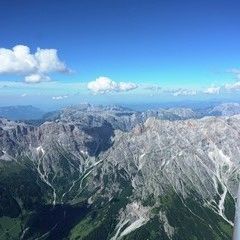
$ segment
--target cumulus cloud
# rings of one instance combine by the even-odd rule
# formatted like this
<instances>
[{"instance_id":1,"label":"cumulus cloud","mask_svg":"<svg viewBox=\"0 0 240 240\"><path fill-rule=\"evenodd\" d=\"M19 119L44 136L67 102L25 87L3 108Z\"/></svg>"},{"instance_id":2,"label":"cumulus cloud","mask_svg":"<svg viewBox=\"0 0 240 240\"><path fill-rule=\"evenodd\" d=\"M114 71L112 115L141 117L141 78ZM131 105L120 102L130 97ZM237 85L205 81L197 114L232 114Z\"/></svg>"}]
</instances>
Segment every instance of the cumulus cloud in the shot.
<instances>
[{"instance_id":1,"label":"cumulus cloud","mask_svg":"<svg viewBox=\"0 0 240 240\"><path fill-rule=\"evenodd\" d=\"M37 48L37 51L35 53L31 53L29 47L22 45L18 45L10 49L0 48L0 74L19 74L24 76L26 82L31 83L38 83L42 81L50 80L49 74L55 72L67 72L69 71L65 64L59 59L58 54L56 49L45 49Z\"/></svg>"},{"instance_id":2,"label":"cumulus cloud","mask_svg":"<svg viewBox=\"0 0 240 240\"><path fill-rule=\"evenodd\" d=\"M68 96L66 95L62 95L64 96L53 96L52 99L55 100L62 100L68 98Z\"/></svg>"},{"instance_id":3,"label":"cumulus cloud","mask_svg":"<svg viewBox=\"0 0 240 240\"><path fill-rule=\"evenodd\" d=\"M212 86L214 87L210 87L203 91L204 93L209 94L219 94L221 87L216 87Z\"/></svg>"},{"instance_id":4,"label":"cumulus cloud","mask_svg":"<svg viewBox=\"0 0 240 240\"><path fill-rule=\"evenodd\" d=\"M197 91L196 90L188 89L176 89L178 90L174 90L172 93L173 96L193 96L197 94Z\"/></svg>"},{"instance_id":5,"label":"cumulus cloud","mask_svg":"<svg viewBox=\"0 0 240 240\"><path fill-rule=\"evenodd\" d=\"M229 84L226 84L225 87L226 90L240 90L240 81L237 81L237 82Z\"/></svg>"},{"instance_id":6,"label":"cumulus cloud","mask_svg":"<svg viewBox=\"0 0 240 240\"><path fill-rule=\"evenodd\" d=\"M232 83L228 83L223 86L224 89L228 91L239 91L240 89L240 69L238 68L233 68L229 70L226 72L232 73L235 77L235 79L236 81Z\"/></svg>"},{"instance_id":7,"label":"cumulus cloud","mask_svg":"<svg viewBox=\"0 0 240 240\"><path fill-rule=\"evenodd\" d=\"M44 75L40 74L30 74L32 75L25 76L25 82L28 83L39 83L43 81L49 81L51 80L49 76Z\"/></svg>"},{"instance_id":8,"label":"cumulus cloud","mask_svg":"<svg viewBox=\"0 0 240 240\"><path fill-rule=\"evenodd\" d=\"M89 82L87 86L89 90L94 92L95 93L99 93L114 92L129 91L137 88L138 86L139 85L129 82L122 82L118 83L114 81L107 77L100 77L93 81Z\"/></svg>"}]
</instances>

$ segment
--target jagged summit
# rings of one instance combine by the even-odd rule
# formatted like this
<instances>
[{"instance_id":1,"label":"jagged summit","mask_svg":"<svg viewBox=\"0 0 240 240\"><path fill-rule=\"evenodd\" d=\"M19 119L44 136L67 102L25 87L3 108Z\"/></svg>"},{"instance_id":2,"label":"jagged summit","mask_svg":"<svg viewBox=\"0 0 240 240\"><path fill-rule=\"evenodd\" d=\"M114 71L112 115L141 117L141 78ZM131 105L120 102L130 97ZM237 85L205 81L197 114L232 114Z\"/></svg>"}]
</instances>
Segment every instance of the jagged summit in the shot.
<instances>
[{"instance_id":1,"label":"jagged summit","mask_svg":"<svg viewBox=\"0 0 240 240\"><path fill-rule=\"evenodd\" d=\"M37 125L0 119L0 216L11 222L16 221L19 226L18 230L10 233L16 239L22 235L22 239L32 239L41 238L50 239L57 236L58 239L93 239L96 235L101 239L141 239L177 239L181 240L192 239L229 239L232 233L235 205L240 175L240 115L229 116L208 116L196 119L190 109L175 109L140 112L118 108L93 108L88 106L83 110L73 107L62 110L54 118L50 118ZM186 226L192 225L191 232Z\"/></svg>"},{"instance_id":2,"label":"jagged summit","mask_svg":"<svg viewBox=\"0 0 240 240\"><path fill-rule=\"evenodd\" d=\"M216 115L231 116L233 115L240 114L240 104L238 103L224 103L222 104L221 104L213 108L210 112L212 114Z\"/></svg>"}]
</instances>

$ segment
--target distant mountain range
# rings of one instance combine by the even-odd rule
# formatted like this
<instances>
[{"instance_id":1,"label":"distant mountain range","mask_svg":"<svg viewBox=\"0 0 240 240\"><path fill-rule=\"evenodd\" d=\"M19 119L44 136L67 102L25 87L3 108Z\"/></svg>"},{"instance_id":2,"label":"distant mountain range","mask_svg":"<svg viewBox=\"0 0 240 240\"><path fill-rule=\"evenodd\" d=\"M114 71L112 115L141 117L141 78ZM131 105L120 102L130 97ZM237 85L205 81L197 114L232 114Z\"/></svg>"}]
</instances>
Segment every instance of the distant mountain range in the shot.
<instances>
[{"instance_id":1,"label":"distant mountain range","mask_svg":"<svg viewBox=\"0 0 240 240\"><path fill-rule=\"evenodd\" d=\"M22 106L10 106L0 107L0 117L9 119L10 120L43 120L55 117L65 111L70 111L75 109L79 111L79 112L88 111L88 113L94 112L94 113L103 111L104 113L109 112L118 114L119 111L119 115L132 115L140 117L141 114L144 122L150 116L158 117L162 119L176 120L192 118L200 118L204 116L230 116L240 114L240 103L223 103L221 104L211 104L202 106L196 107L196 106L192 109L188 107L157 108L149 109L142 111L133 110L129 108L117 106L95 106L88 104L82 104L77 106L64 108L63 110L57 110L53 112L47 112L35 107L30 105Z\"/></svg>"},{"instance_id":2,"label":"distant mountain range","mask_svg":"<svg viewBox=\"0 0 240 240\"><path fill-rule=\"evenodd\" d=\"M0 118L0 238L28 240L41 239L124 240L158 240L228 240L232 238L237 191L240 179L240 104L229 103L194 111L188 108L177 108L150 110L142 112L116 106L107 107L87 105L76 106L45 114L40 120L15 121Z\"/></svg>"},{"instance_id":3,"label":"distant mountain range","mask_svg":"<svg viewBox=\"0 0 240 240\"><path fill-rule=\"evenodd\" d=\"M12 120L24 120L35 119L39 119L43 117L44 112L38 108L34 107L30 105L26 105L28 106L12 106L0 107L0 117L6 118Z\"/></svg>"}]
</instances>

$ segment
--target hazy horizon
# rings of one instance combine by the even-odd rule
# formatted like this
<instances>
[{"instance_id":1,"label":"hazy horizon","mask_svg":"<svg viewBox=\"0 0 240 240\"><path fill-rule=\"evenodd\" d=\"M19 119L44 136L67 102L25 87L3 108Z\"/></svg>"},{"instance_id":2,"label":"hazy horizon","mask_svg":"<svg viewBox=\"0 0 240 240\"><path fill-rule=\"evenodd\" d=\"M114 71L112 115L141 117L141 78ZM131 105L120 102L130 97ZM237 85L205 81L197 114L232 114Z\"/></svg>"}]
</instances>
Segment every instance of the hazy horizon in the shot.
<instances>
[{"instance_id":1,"label":"hazy horizon","mask_svg":"<svg viewBox=\"0 0 240 240\"><path fill-rule=\"evenodd\" d=\"M40 1L34 2L27 0L11 3L11 1L1 0L1 7L2 11L0 25L2 32L0 39L0 105L27 104L53 106L72 104L76 104L80 102L124 104L128 103L133 104L139 101L147 103L152 102L205 101L227 99L233 101L240 98L239 37L239 1L234 0L227 2L223 0L203 1L159 1L155 0L145 1L113 1L107 0L99 1L73 0L69 2L49 1ZM12 21L13 17L19 21Z\"/></svg>"}]
</instances>

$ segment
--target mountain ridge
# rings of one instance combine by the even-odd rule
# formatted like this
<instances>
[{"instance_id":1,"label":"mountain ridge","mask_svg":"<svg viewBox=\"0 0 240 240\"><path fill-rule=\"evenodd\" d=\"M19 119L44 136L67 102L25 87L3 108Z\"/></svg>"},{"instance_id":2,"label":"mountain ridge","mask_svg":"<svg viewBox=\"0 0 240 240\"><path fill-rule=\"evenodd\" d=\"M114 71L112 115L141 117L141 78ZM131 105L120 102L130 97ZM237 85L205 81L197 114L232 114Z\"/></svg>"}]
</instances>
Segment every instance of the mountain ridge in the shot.
<instances>
[{"instance_id":1,"label":"mountain ridge","mask_svg":"<svg viewBox=\"0 0 240 240\"><path fill-rule=\"evenodd\" d=\"M171 120L148 117L145 122L140 121L130 128L123 128L122 119L115 116L109 120L112 111L105 113L100 110L100 115L94 112L78 112L74 109L66 112L51 121L49 120L38 126L1 119L0 124L0 192L0 209L10 209L6 212L0 210L0 224L3 234L7 235L6 221L10 222L17 221L18 230L9 234L16 240L21 234L21 239L54 239L57 235L59 239L95 239L97 235L103 239L160 239L210 239L228 239L232 234L237 189L240 178L239 166L240 136L240 115L211 117L207 116L199 119ZM65 220L64 211L73 220ZM45 224L47 215L52 223ZM117 109L117 112L125 114L125 110ZM191 231L186 227L193 223Z\"/></svg>"}]
</instances>

